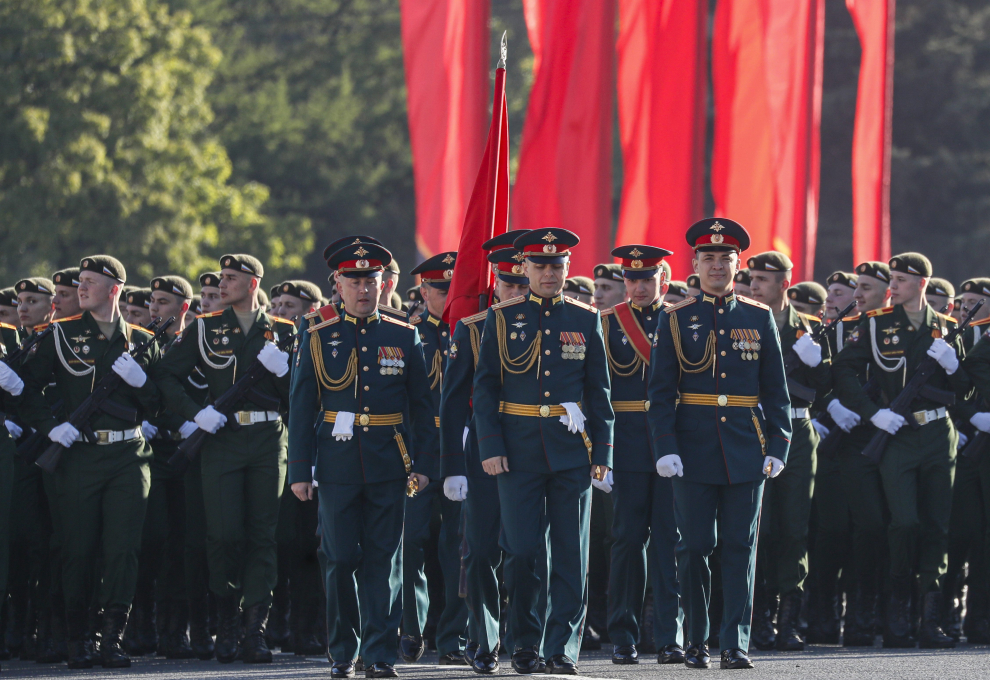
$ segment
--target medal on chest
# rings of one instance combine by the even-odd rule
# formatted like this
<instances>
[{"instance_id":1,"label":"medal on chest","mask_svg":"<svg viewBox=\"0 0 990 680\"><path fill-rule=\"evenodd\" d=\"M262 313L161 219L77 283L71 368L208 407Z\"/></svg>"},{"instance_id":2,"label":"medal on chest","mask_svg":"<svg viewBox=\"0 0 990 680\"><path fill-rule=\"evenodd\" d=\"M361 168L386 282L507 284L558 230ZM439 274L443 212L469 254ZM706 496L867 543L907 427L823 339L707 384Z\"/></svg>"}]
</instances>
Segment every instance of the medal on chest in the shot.
<instances>
[{"instance_id":1,"label":"medal on chest","mask_svg":"<svg viewBox=\"0 0 990 680\"><path fill-rule=\"evenodd\" d=\"M757 360L759 356L758 352L761 348L759 332L754 329L733 329L729 332L732 339L732 349L740 352L740 358L744 360Z\"/></svg>"},{"instance_id":2,"label":"medal on chest","mask_svg":"<svg viewBox=\"0 0 990 680\"><path fill-rule=\"evenodd\" d=\"M404 354L400 347L379 347L378 360L380 367L380 375L402 375L404 366Z\"/></svg>"},{"instance_id":3,"label":"medal on chest","mask_svg":"<svg viewBox=\"0 0 990 680\"><path fill-rule=\"evenodd\" d=\"M584 360L586 352L586 342L585 337L582 333L568 332L561 332L560 337L562 356L563 359L572 360Z\"/></svg>"}]
</instances>

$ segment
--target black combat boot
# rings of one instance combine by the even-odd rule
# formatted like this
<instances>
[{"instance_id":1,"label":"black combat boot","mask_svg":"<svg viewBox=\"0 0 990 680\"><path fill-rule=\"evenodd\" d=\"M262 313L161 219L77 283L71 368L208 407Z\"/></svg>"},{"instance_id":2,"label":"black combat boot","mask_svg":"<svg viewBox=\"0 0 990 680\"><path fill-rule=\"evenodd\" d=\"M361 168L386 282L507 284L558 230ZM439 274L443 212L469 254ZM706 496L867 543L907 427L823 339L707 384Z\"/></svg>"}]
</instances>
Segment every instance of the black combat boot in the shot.
<instances>
[{"instance_id":1,"label":"black combat boot","mask_svg":"<svg viewBox=\"0 0 990 680\"><path fill-rule=\"evenodd\" d=\"M170 659L191 659L197 656L191 647L188 634L189 612L187 601L183 600L172 600L167 603L168 623L164 636L167 640L166 649L166 657Z\"/></svg>"},{"instance_id":2,"label":"black combat boot","mask_svg":"<svg viewBox=\"0 0 990 680\"><path fill-rule=\"evenodd\" d=\"M230 663L237 659L241 627L240 595L230 595L217 598L218 624L215 651L217 659L220 663Z\"/></svg>"},{"instance_id":3,"label":"black combat boot","mask_svg":"<svg viewBox=\"0 0 990 680\"><path fill-rule=\"evenodd\" d=\"M64 662L67 657L67 645L66 616L64 600L60 595L53 598L52 617L52 638L56 663Z\"/></svg>"},{"instance_id":4,"label":"black combat boot","mask_svg":"<svg viewBox=\"0 0 990 680\"><path fill-rule=\"evenodd\" d=\"M147 604L145 595L140 588L138 589L133 599L132 608L129 615L130 625L125 632L123 643L123 648L130 657L140 657L144 655L149 651L155 651L145 649L141 639L141 623L145 615L145 608ZM102 632L102 625L100 629Z\"/></svg>"},{"instance_id":5,"label":"black combat boot","mask_svg":"<svg viewBox=\"0 0 990 680\"><path fill-rule=\"evenodd\" d=\"M324 656L327 652L327 645L321 642L318 636L318 598L309 596L304 603L297 601L293 603L290 620L292 631L292 648L295 656Z\"/></svg>"},{"instance_id":6,"label":"black combat boot","mask_svg":"<svg viewBox=\"0 0 990 680\"><path fill-rule=\"evenodd\" d=\"M782 598L778 615L776 643L776 649L780 651L804 651L805 644L798 630L798 624L802 600L802 594L795 592L791 592Z\"/></svg>"},{"instance_id":7,"label":"black combat boot","mask_svg":"<svg viewBox=\"0 0 990 680\"><path fill-rule=\"evenodd\" d=\"M69 669L88 669L93 667L93 657L92 642L88 634L89 610L68 610L66 614L67 638L67 649L68 653L67 664Z\"/></svg>"},{"instance_id":8,"label":"black combat boot","mask_svg":"<svg viewBox=\"0 0 990 680\"><path fill-rule=\"evenodd\" d=\"M243 647L243 662L248 663L271 663L273 656L266 643L265 632L269 611L269 604L251 606L245 611L244 622L244 629L245 633Z\"/></svg>"},{"instance_id":9,"label":"black combat boot","mask_svg":"<svg viewBox=\"0 0 990 680\"><path fill-rule=\"evenodd\" d=\"M843 646L850 647L872 647L875 643L877 628L877 597L875 576L865 579L860 579L846 614L846 622L843 633Z\"/></svg>"},{"instance_id":10,"label":"black combat boot","mask_svg":"<svg viewBox=\"0 0 990 680\"><path fill-rule=\"evenodd\" d=\"M921 624L919 628L918 640L920 648L935 649L954 648L957 642L943 632L940 624L942 615L941 598L941 592L934 591L925 594L922 601L922 609Z\"/></svg>"},{"instance_id":11,"label":"black combat boot","mask_svg":"<svg viewBox=\"0 0 990 680\"><path fill-rule=\"evenodd\" d=\"M190 644L195 657L201 660L211 660L214 655L214 641L209 629L209 605L204 597L188 601Z\"/></svg>"},{"instance_id":12,"label":"black combat boot","mask_svg":"<svg viewBox=\"0 0 990 680\"><path fill-rule=\"evenodd\" d=\"M106 608L104 612L100 652L103 668L127 668L131 666L131 659L125 652L123 646L123 636L128 620L129 607L120 605L111 605Z\"/></svg>"},{"instance_id":13,"label":"black combat boot","mask_svg":"<svg viewBox=\"0 0 990 680\"><path fill-rule=\"evenodd\" d=\"M773 620L774 612L777 607L777 598L768 596L763 585L757 582L754 592L754 598L751 634L751 642L758 650L767 651L774 649L776 645L777 633Z\"/></svg>"},{"instance_id":14,"label":"black combat boot","mask_svg":"<svg viewBox=\"0 0 990 680\"><path fill-rule=\"evenodd\" d=\"M986 592L975 592L971 586L966 595L966 615L963 627L963 632L970 644L990 644L990 625L988 625L988 598Z\"/></svg>"},{"instance_id":15,"label":"black combat boot","mask_svg":"<svg viewBox=\"0 0 990 680\"><path fill-rule=\"evenodd\" d=\"M912 634L911 597L911 586L909 580L893 580L887 606L883 636L883 648L913 648L916 642Z\"/></svg>"}]
</instances>

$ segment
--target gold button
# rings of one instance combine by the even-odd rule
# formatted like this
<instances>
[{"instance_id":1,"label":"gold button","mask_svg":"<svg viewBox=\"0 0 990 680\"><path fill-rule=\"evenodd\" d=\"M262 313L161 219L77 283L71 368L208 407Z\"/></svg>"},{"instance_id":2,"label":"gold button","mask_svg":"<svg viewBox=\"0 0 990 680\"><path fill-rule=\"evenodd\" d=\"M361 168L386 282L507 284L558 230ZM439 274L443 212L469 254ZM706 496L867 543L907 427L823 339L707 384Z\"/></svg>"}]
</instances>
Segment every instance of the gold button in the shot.
<instances>
[{"instance_id":1,"label":"gold button","mask_svg":"<svg viewBox=\"0 0 990 680\"><path fill-rule=\"evenodd\" d=\"M362 328L360 332L362 333L360 334L366 334L366 329Z\"/></svg>"},{"instance_id":2,"label":"gold button","mask_svg":"<svg viewBox=\"0 0 990 680\"><path fill-rule=\"evenodd\" d=\"M648 400L644 402L644 410L648 412L650 409L650 405L652 404Z\"/></svg>"},{"instance_id":3,"label":"gold button","mask_svg":"<svg viewBox=\"0 0 990 680\"><path fill-rule=\"evenodd\" d=\"M720 353L722 357L726 356L726 352L724 350Z\"/></svg>"},{"instance_id":4,"label":"gold button","mask_svg":"<svg viewBox=\"0 0 990 680\"><path fill-rule=\"evenodd\" d=\"M545 354L549 356L551 354L550 350L546 350L545 353Z\"/></svg>"},{"instance_id":5,"label":"gold button","mask_svg":"<svg viewBox=\"0 0 990 680\"><path fill-rule=\"evenodd\" d=\"M364 407L363 411L368 412L370 410L369 407Z\"/></svg>"},{"instance_id":6,"label":"gold button","mask_svg":"<svg viewBox=\"0 0 990 680\"><path fill-rule=\"evenodd\" d=\"M367 351L367 347L362 347L361 350L363 351Z\"/></svg>"},{"instance_id":7,"label":"gold button","mask_svg":"<svg viewBox=\"0 0 990 680\"><path fill-rule=\"evenodd\" d=\"M649 339L652 339L653 337L653 333L649 333L648 336Z\"/></svg>"},{"instance_id":8,"label":"gold button","mask_svg":"<svg viewBox=\"0 0 990 680\"><path fill-rule=\"evenodd\" d=\"M546 405L542 405L539 410L541 417L548 417L550 414L550 407Z\"/></svg>"},{"instance_id":9,"label":"gold button","mask_svg":"<svg viewBox=\"0 0 990 680\"><path fill-rule=\"evenodd\" d=\"M545 316L550 316L550 312L548 311L546 311L545 314Z\"/></svg>"},{"instance_id":10,"label":"gold button","mask_svg":"<svg viewBox=\"0 0 990 680\"><path fill-rule=\"evenodd\" d=\"M648 321L652 320L652 317L650 316L648 316L646 317Z\"/></svg>"},{"instance_id":11,"label":"gold button","mask_svg":"<svg viewBox=\"0 0 990 680\"><path fill-rule=\"evenodd\" d=\"M545 376L549 376L550 375L550 371L548 370L546 371L545 372Z\"/></svg>"},{"instance_id":12,"label":"gold button","mask_svg":"<svg viewBox=\"0 0 990 680\"><path fill-rule=\"evenodd\" d=\"M727 404L728 400L726 395L718 395L717 400L717 402L718 406L723 407L727 406Z\"/></svg>"},{"instance_id":13,"label":"gold button","mask_svg":"<svg viewBox=\"0 0 990 680\"><path fill-rule=\"evenodd\" d=\"M720 314L724 314L724 309L719 309L718 312Z\"/></svg>"},{"instance_id":14,"label":"gold button","mask_svg":"<svg viewBox=\"0 0 990 680\"><path fill-rule=\"evenodd\" d=\"M442 331L441 335L445 337L447 336L447 332L446 331Z\"/></svg>"},{"instance_id":15,"label":"gold button","mask_svg":"<svg viewBox=\"0 0 990 680\"><path fill-rule=\"evenodd\" d=\"M720 329L719 332L720 335L724 335L724 329Z\"/></svg>"},{"instance_id":16,"label":"gold button","mask_svg":"<svg viewBox=\"0 0 990 680\"><path fill-rule=\"evenodd\" d=\"M549 391L545 391L544 394L545 397L549 397L550 396L550 392Z\"/></svg>"},{"instance_id":17,"label":"gold button","mask_svg":"<svg viewBox=\"0 0 990 680\"><path fill-rule=\"evenodd\" d=\"M724 372L720 374L720 377L724 379L725 377L726 379L726 375Z\"/></svg>"},{"instance_id":18,"label":"gold button","mask_svg":"<svg viewBox=\"0 0 990 680\"><path fill-rule=\"evenodd\" d=\"M445 355L443 356L447 356L448 355L448 351L446 350L445 349L443 353Z\"/></svg>"},{"instance_id":19,"label":"gold button","mask_svg":"<svg viewBox=\"0 0 990 680\"><path fill-rule=\"evenodd\" d=\"M720 418L721 422L726 422L726 418L723 416Z\"/></svg>"},{"instance_id":20,"label":"gold button","mask_svg":"<svg viewBox=\"0 0 990 680\"><path fill-rule=\"evenodd\" d=\"M548 329L546 329L545 332L546 335L549 335L550 334L550 330Z\"/></svg>"},{"instance_id":21,"label":"gold button","mask_svg":"<svg viewBox=\"0 0 990 680\"><path fill-rule=\"evenodd\" d=\"M368 366L364 366L363 369L364 371L368 371L369 369L369 367Z\"/></svg>"},{"instance_id":22,"label":"gold button","mask_svg":"<svg viewBox=\"0 0 990 680\"><path fill-rule=\"evenodd\" d=\"M365 390L363 391L369 391L369 386L365 385L363 389Z\"/></svg>"},{"instance_id":23,"label":"gold button","mask_svg":"<svg viewBox=\"0 0 990 680\"><path fill-rule=\"evenodd\" d=\"M366 432L370 431L369 430L369 428L367 427L363 427L363 431Z\"/></svg>"},{"instance_id":24,"label":"gold button","mask_svg":"<svg viewBox=\"0 0 990 680\"><path fill-rule=\"evenodd\" d=\"M367 413L362 413L359 417L359 424L363 426L369 425L370 421L370 417Z\"/></svg>"}]
</instances>

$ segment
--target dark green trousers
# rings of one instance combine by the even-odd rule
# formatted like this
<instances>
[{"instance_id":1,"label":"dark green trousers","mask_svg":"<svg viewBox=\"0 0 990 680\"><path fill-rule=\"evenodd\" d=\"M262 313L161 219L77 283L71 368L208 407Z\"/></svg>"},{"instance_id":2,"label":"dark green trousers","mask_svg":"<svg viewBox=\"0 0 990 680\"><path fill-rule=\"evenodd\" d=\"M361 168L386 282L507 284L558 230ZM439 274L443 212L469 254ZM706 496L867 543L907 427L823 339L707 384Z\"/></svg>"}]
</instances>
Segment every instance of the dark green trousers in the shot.
<instances>
[{"instance_id":1,"label":"dark green trousers","mask_svg":"<svg viewBox=\"0 0 990 680\"><path fill-rule=\"evenodd\" d=\"M7 585L9 591L16 601L30 601L34 610L45 612L50 608L50 579L51 575L49 550L52 533L51 515L44 487L43 474L40 468L15 457L13 463L13 483L9 527L9 563Z\"/></svg>"},{"instance_id":2,"label":"dark green trousers","mask_svg":"<svg viewBox=\"0 0 990 680\"><path fill-rule=\"evenodd\" d=\"M675 476L672 480L676 516L683 546L677 553L683 606L689 625L686 637L689 643L701 644L709 639L709 606L711 591L711 574L708 561L718 541L721 546L721 559L723 598L723 612L720 635L720 648L739 648L748 652L751 628L754 584L761 504L764 492L763 481L728 485L712 485L689 482Z\"/></svg>"},{"instance_id":3,"label":"dark green trousers","mask_svg":"<svg viewBox=\"0 0 990 680\"><path fill-rule=\"evenodd\" d=\"M831 457L818 455L814 486L813 507L813 522L814 540L809 550L809 581L814 585L808 589L814 598L818 598L817 606L828 607L837 593L839 576L847 577L844 568L851 558L852 532L852 521L848 499L843 491L841 468L842 460L836 451Z\"/></svg>"},{"instance_id":4,"label":"dark green trousers","mask_svg":"<svg viewBox=\"0 0 990 680\"><path fill-rule=\"evenodd\" d=\"M175 450L175 445L161 444L157 440L154 445L161 448L151 461L151 482L140 559L141 587L154 587L157 602L186 599L184 558L186 513L185 486L183 477L168 466L167 459Z\"/></svg>"},{"instance_id":5,"label":"dark green trousers","mask_svg":"<svg viewBox=\"0 0 990 680\"><path fill-rule=\"evenodd\" d=\"M11 507L14 478L14 457L16 446L13 440L8 436L0 438L0 592L6 597L9 559L9 542Z\"/></svg>"},{"instance_id":6,"label":"dark green trousers","mask_svg":"<svg viewBox=\"0 0 990 680\"><path fill-rule=\"evenodd\" d=\"M144 447L143 440L102 446L77 442L64 452L55 476L63 527L63 586L67 611L88 609L98 588L97 604L104 608L110 606L130 606L135 591L138 568L138 558L150 484L150 472L147 458L138 458L138 450ZM103 574L94 574L97 557L102 552Z\"/></svg>"},{"instance_id":7,"label":"dark green trousers","mask_svg":"<svg viewBox=\"0 0 990 680\"><path fill-rule=\"evenodd\" d=\"M276 534L280 501L286 474L286 433L282 421L243 426L236 432L225 429L208 438L202 449L201 464L204 503L206 512L207 542L211 591L222 597L243 593L243 606L270 605L272 591L277 581L277 551Z\"/></svg>"},{"instance_id":8,"label":"dark green trousers","mask_svg":"<svg viewBox=\"0 0 990 680\"><path fill-rule=\"evenodd\" d=\"M48 561L50 568L50 587L53 606L64 607L63 582L63 529L55 475L50 473L43 473L42 479L44 492L47 499L51 524L51 533L49 542Z\"/></svg>"},{"instance_id":9,"label":"dark green trousers","mask_svg":"<svg viewBox=\"0 0 990 680\"><path fill-rule=\"evenodd\" d=\"M851 567L860 583L876 584L886 547L887 520L885 516L886 502L879 467L860 453L868 445L873 428L865 432L855 430L843 438L836 456L839 463L841 490L849 508L852 528L852 548L850 556Z\"/></svg>"},{"instance_id":10,"label":"dark green trousers","mask_svg":"<svg viewBox=\"0 0 990 680\"><path fill-rule=\"evenodd\" d=\"M198 456L189 466L184 475L185 491L184 495L186 524L184 534L184 551L185 589L189 600L205 601L209 591L209 571L206 544L206 514L202 486L202 474L200 458Z\"/></svg>"},{"instance_id":11,"label":"dark green trousers","mask_svg":"<svg viewBox=\"0 0 990 680\"><path fill-rule=\"evenodd\" d=\"M470 477L467 498L461 511L465 513L468 549L465 559L465 568L468 588L466 602L469 612L469 637L480 644L479 652L491 652L498 645L500 637L500 603L499 580L496 572L502 559L502 551L500 543L500 509L496 477L492 476L486 478Z\"/></svg>"},{"instance_id":12,"label":"dark green trousers","mask_svg":"<svg viewBox=\"0 0 990 680\"><path fill-rule=\"evenodd\" d=\"M888 534L890 553L890 575L893 580L908 580L917 572L921 594L939 589L941 576L946 572L949 523L955 467L956 433L949 419L942 419L916 429L905 426L890 440L880 465L880 472L891 518Z\"/></svg>"},{"instance_id":13,"label":"dark green trousers","mask_svg":"<svg viewBox=\"0 0 990 680\"><path fill-rule=\"evenodd\" d=\"M506 554L504 576L510 602L509 621L515 647L538 647L542 640L546 657L564 653L573 660L578 660L585 616L591 493L590 465L550 474L511 471L497 476L503 528L503 544ZM541 575L547 567L537 563L541 558L545 561L546 526L550 532L548 600L550 607L544 632L539 615L539 603L542 586ZM538 519L545 513L548 521L545 528Z\"/></svg>"},{"instance_id":14,"label":"dark green trousers","mask_svg":"<svg viewBox=\"0 0 990 680\"><path fill-rule=\"evenodd\" d=\"M396 636L402 616L402 537L405 500L405 478L374 484L321 484L318 488L322 538L321 549L325 557L329 654L336 662L354 660L360 654L366 666L381 662L394 664L397 657Z\"/></svg>"},{"instance_id":15,"label":"dark green trousers","mask_svg":"<svg viewBox=\"0 0 990 680\"><path fill-rule=\"evenodd\" d=\"M986 526L983 491L981 485L979 459L959 456L953 485L947 549L947 566L942 589L947 599L960 595L962 591L964 567L968 564L970 576L966 581L968 588L967 600L974 603L977 597L985 595L987 591L984 545Z\"/></svg>"},{"instance_id":16,"label":"dark green trousers","mask_svg":"<svg viewBox=\"0 0 990 680\"><path fill-rule=\"evenodd\" d=\"M278 576L279 584L287 580L290 615L294 624L306 620L306 612L318 611L318 616L325 615L325 605L323 601L323 579L317 555L320 539L318 531L319 517L318 501L302 502L292 493L290 487L283 490L278 521L277 539L278 545Z\"/></svg>"},{"instance_id":17,"label":"dark green trousers","mask_svg":"<svg viewBox=\"0 0 990 680\"><path fill-rule=\"evenodd\" d=\"M758 562L758 577L765 581L768 594L787 595L791 593L802 593L808 572L808 534L817 462L816 449L819 438L809 419L793 419L792 424L793 432L787 461L783 471L775 478L766 481L760 530L760 542Z\"/></svg>"}]
</instances>

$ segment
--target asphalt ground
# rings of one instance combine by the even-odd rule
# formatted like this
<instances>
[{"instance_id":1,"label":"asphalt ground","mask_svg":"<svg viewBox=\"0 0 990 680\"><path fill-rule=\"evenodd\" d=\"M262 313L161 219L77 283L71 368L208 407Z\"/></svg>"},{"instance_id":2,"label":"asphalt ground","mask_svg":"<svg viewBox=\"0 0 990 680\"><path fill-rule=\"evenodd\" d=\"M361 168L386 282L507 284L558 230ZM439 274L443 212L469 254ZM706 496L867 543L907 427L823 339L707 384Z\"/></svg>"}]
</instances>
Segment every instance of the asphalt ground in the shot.
<instances>
[{"instance_id":1,"label":"asphalt ground","mask_svg":"<svg viewBox=\"0 0 990 680\"><path fill-rule=\"evenodd\" d=\"M804 652L754 652L752 656L756 669L748 671L723 671L718 668L718 653L713 653L712 669L692 672L682 666L661 666L655 663L655 657L643 657L638 665L614 666L607 651L583 653L579 661L580 676L591 680L598 678L651 678L718 677L743 675L776 678L874 678L878 680L932 679L937 680L990 678L990 646L961 645L954 650L896 650L815 646ZM123 676L154 676L163 680L211 679L236 680L326 680L331 669L325 659L296 657L289 654L276 654L273 664L249 665L238 662L224 666L214 661L171 661L150 657L135 659L129 670L70 670L64 665L44 665L23 661L2 661L2 678L54 678L83 677L94 680L109 680ZM397 664L400 677L421 680L436 678L443 680L481 677L464 667L436 666L436 655L427 653L417 664ZM501 676L515 677L507 656L503 656ZM570 676L546 675L545 677L574 677Z\"/></svg>"}]
</instances>

